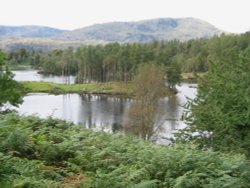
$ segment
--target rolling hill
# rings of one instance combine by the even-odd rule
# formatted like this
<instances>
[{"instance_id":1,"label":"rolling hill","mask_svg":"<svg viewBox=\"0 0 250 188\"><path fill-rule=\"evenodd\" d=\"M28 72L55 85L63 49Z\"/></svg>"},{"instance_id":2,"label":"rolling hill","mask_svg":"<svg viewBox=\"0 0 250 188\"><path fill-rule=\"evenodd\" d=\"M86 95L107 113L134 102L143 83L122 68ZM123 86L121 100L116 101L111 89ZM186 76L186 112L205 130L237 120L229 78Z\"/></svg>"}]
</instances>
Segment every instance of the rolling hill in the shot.
<instances>
[{"instance_id":1,"label":"rolling hill","mask_svg":"<svg viewBox=\"0 0 250 188\"><path fill-rule=\"evenodd\" d=\"M193 18L160 18L158 19L145 20L134 22L115 22L100 24L96 24L91 26L69 31L49 27L37 26L0 26L0 48L11 50L18 48L30 48L50 50L56 48L65 48L71 46L78 46L84 44L95 44L115 42L124 43L144 43L156 40L165 40L163 41L178 40L183 41L200 38L209 38L215 35L219 35L223 32L207 22Z\"/></svg>"},{"instance_id":2,"label":"rolling hill","mask_svg":"<svg viewBox=\"0 0 250 188\"><path fill-rule=\"evenodd\" d=\"M54 28L42 26L0 26L0 38L12 38L10 37L19 38L32 38L30 37L39 38L46 38L55 36L62 33L66 31L67 30L62 30Z\"/></svg>"},{"instance_id":3,"label":"rolling hill","mask_svg":"<svg viewBox=\"0 0 250 188\"><path fill-rule=\"evenodd\" d=\"M158 19L146 20L135 22L115 22L102 24L98 24L67 32L63 33L56 38L64 40L96 41L115 42L127 43L128 42L149 42L153 40L165 40L167 41L175 39L183 41L191 39L200 38L208 38L221 33L221 31L212 25L204 21L198 19L190 18L181 18L177 19L171 18L162 18Z\"/></svg>"}]
</instances>

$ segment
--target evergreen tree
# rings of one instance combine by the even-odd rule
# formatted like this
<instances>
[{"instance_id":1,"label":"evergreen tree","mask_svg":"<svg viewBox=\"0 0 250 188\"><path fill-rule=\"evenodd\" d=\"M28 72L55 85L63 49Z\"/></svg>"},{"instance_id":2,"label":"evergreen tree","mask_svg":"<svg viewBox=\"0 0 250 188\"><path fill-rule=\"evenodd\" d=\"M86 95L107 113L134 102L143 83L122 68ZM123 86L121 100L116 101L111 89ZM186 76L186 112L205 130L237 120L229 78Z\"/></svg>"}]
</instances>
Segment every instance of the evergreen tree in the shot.
<instances>
[{"instance_id":1,"label":"evergreen tree","mask_svg":"<svg viewBox=\"0 0 250 188\"><path fill-rule=\"evenodd\" d=\"M181 71L180 66L176 63L174 62L170 64L166 69L167 69L166 71L166 75L169 88L173 89L175 90L176 88L174 87L178 84L180 84L181 80Z\"/></svg>"},{"instance_id":2,"label":"evergreen tree","mask_svg":"<svg viewBox=\"0 0 250 188\"><path fill-rule=\"evenodd\" d=\"M14 79L13 81L13 76L14 76L10 71L5 65L5 59L6 61L5 53L0 50L0 109L4 104L9 103L15 106L18 106L22 101L22 96L20 91L18 88L20 87L18 81L17 83Z\"/></svg>"},{"instance_id":3,"label":"evergreen tree","mask_svg":"<svg viewBox=\"0 0 250 188\"><path fill-rule=\"evenodd\" d=\"M189 126L183 132L186 134L181 134L185 139L192 140L199 144L201 148L211 147L216 150L229 151L235 151L242 152L250 156L250 79L250 49L247 49L238 59L237 61L231 62L233 61L226 62L222 60L220 61L211 62L210 69L206 75L200 79L197 98L191 101L191 114L189 113L187 120Z\"/></svg>"}]
</instances>

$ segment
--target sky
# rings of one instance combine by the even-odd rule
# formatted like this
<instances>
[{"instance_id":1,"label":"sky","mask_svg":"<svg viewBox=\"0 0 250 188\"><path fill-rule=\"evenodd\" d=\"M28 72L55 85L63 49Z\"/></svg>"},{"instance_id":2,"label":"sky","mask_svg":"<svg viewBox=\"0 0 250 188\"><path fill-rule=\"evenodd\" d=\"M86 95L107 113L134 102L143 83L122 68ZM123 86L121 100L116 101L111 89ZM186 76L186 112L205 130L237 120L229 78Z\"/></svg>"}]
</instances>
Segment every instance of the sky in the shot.
<instances>
[{"instance_id":1,"label":"sky","mask_svg":"<svg viewBox=\"0 0 250 188\"><path fill-rule=\"evenodd\" d=\"M18 26L23 25L37 25L48 26L63 29L71 30L88 26L95 24L118 21L137 21L146 19L161 18L180 18L191 17L200 19L208 22L220 29L226 32L238 33L242 33L250 30L250 12L249 10L250 0L1 0L0 17L0 25Z\"/></svg>"}]
</instances>

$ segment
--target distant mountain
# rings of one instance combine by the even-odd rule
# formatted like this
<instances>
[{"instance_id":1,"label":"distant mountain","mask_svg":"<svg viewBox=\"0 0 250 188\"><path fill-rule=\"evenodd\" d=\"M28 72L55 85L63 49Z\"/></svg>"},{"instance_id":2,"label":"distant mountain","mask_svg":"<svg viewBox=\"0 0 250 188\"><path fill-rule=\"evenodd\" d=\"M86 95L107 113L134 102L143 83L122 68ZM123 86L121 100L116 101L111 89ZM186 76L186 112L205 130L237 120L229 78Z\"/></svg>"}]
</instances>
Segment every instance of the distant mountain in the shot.
<instances>
[{"instance_id":1,"label":"distant mountain","mask_svg":"<svg viewBox=\"0 0 250 188\"><path fill-rule=\"evenodd\" d=\"M53 37L66 31L67 30L62 30L54 28L41 26L0 26L0 37L1 39L6 38L12 38L10 37L19 38L48 38Z\"/></svg>"},{"instance_id":2,"label":"distant mountain","mask_svg":"<svg viewBox=\"0 0 250 188\"><path fill-rule=\"evenodd\" d=\"M114 22L110 23L98 24L67 32L66 32L55 37L58 39L64 40L79 41L92 41L115 42L120 42L124 43L129 42L148 42L154 40L167 40L167 41L175 39L179 40L184 41L191 39L202 38L208 38L219 34L223 32L212 25L204 21L198 19L192 18L181 18L177 19L173 18L161 18L157 19L146 20L135 22Z\"/></svg>"},{"instance_id":3,"label":"distant mountain","mask_svg":"<svg viewBox=\"0 0 250 188\"><path fill-rule=\"evenodd\" d=\"M85 44L95 44L115 42L124 43L130 43L137 42L142 43L149 42L153 40L162 40L167 41L176 39L182 41L200 38L209 38L215 35L219 35L223 32L212 25L204 21L193 18L161 18L159 19L154 19L135 22L117 22L98 24L70 31L62 30L48 27L38 26L0 26L0 48L11 50L22 48L48 50L59 48L66 48L70 46L76 47Z\"/></svg>"}]
</instances>

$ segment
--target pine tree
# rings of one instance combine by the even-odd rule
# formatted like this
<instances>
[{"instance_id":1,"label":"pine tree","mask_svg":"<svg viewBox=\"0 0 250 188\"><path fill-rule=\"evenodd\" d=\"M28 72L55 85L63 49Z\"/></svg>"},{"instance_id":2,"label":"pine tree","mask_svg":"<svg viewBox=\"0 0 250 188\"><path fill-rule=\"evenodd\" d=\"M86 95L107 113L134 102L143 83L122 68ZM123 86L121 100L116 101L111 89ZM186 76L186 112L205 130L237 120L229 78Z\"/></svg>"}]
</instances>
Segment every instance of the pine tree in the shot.
<instances>
[{"instance_id":1,"label":"pine tree","mask_svg":"<svg viewBox=\"0 0 250 188\"><path fill-rule=\"evenodd\" d=\"M9 103L12 105L17 106L22 102L22 97L21 93L19 89L20 86L18 82L14 80L13 79L14 76L8 68L8 67L5 66L5 53L0 50L0 108L3 107L4 104Z\"/></svg>"},{"instance_id":2,"label":"pine tree","mask_svg":"<svg viewBox=\"0 0 250 188\"><path fill-rule=\"evenodd\" d=\"M250 94L250 49L248 49L238 57L238 60L233 61L217 61L211 62L210 69L206 75L200 79L197 98L191 101L191 112L188 116L187 121L189 125L184 132L187 133L189 139L193 140L203 148L211 147L216 150L242 152L250 156L250 102L249 98Z\"/></svg>"}]
</instances>

